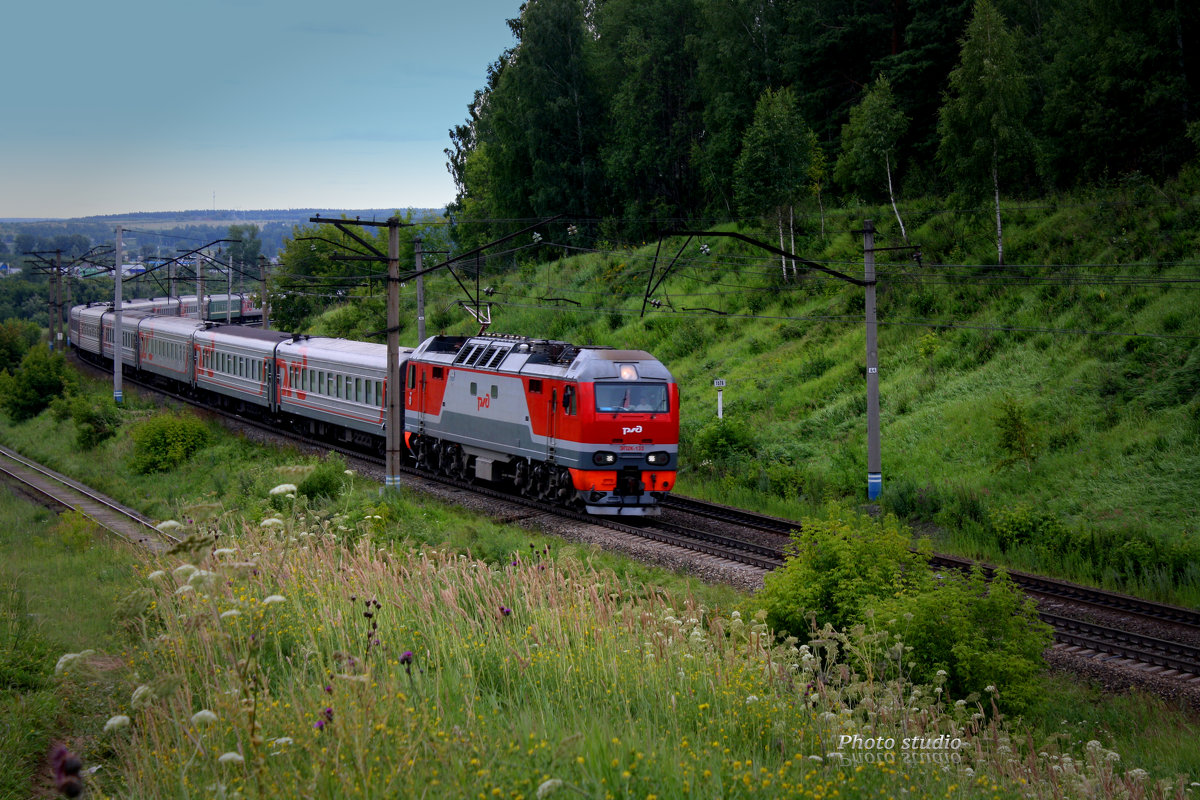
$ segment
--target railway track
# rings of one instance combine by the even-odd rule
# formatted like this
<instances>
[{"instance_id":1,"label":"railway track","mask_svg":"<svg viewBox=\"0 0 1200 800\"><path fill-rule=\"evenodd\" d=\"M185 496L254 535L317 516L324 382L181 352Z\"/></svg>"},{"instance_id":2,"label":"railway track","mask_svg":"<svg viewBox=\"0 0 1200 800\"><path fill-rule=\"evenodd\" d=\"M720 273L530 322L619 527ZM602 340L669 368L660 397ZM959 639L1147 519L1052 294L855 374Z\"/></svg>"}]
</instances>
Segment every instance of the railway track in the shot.
<instances>
[{"instance_id":1,"label":"railway track","mask_svg":"<svg viewBox=\"0 0 1200 800\"><path fill-rule=\"evenodd\" d=\"M41 501L77 511L105 530L126 541L158 552L166 549L176 542L178 538L157 529L148 518L96 492L82 484L34 462L7 448L0 447L0 471L6 480L18 484L21 490Z\"/></svg>"}]
</instances>

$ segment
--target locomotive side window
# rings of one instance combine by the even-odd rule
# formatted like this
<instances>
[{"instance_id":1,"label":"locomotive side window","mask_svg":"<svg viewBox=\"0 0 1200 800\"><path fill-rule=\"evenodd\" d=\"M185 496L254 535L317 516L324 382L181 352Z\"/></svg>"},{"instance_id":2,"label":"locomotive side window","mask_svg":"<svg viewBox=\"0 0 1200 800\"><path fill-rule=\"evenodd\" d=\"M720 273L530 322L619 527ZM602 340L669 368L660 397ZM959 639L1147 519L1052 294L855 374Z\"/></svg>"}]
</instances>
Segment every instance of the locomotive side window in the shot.
<instances>
[{"instance_id":1,"label":"locomotive side window","mask_svg":"<svg viewBox=\"0 0 1200 800\"><path fill-rule=\"evenodd\" d=\"M529 382L529 389L530 393L542 393L542 381L539 379L531 379Z\"/></svg>"},{"instance_id":2,"label":"locomotive side window","mask_svg":"<svg viewBox=\"0 0 1200 800\"><path fill-rule=\"evenodd\" d=\"M490 390L490 394L492 399L496 399L498 396L498 385L492 385Z\"/></svg>"},{"instance_id":3,"label":"locomotive side window","mask_svg":"<svg viewBox=\"0 0 1200 800\"><path fill-rule=\"evenodd\" d=\"M413 388L416 384L416 368L415 364L410 364L409 367L408 386Z\"/></svg>"},{"instance_id":4,"label":"locomotive side window","mask_svg":"<svg viewBox=\"0 0 1200 800\"><path fill-rule=\"evenodd\" d=\"M438 380L443 380L444 372L442 367L438 366L432 368L432 378Z\"/></svg>"},{"instance_id":5,"label":"locomotive side window","mask_svg":"<svg viewBox=\"0 0 1200 800\"><path fill-rule=\"evenodd\" d=\"M477 384L474 382L470 382L470 392L471 396L477 396Z\"/></svg>"},{"instance_id":6,"label":"locomotive side window","mask_svg":"<svg viewBox=\"0 0 1200 800\"><path fill-rule=\"evenodd\" d=\"M575 390L575 386L566 386L563 392L563 403L564 413L571 415L575 415L577 410L575 402L576 398Z\"/></svg>"}]
</instances>

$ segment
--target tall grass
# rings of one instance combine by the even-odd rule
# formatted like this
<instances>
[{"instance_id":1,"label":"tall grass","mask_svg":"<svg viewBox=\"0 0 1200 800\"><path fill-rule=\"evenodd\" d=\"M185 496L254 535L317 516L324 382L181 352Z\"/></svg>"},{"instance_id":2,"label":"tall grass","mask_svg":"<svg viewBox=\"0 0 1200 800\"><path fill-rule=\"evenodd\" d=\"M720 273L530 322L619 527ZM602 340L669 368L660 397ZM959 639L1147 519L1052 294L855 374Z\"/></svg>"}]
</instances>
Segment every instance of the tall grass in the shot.
<instances>
[{"instance_id":1,"label":"tall grass","mask_svg":"<svg viewBox=\"0 0 1200 800\"><path fill-rule=\"evenodd\" d=\"M100 736L113 753L111 768L96 774L96 792L109 797L545 797L552 793L593 797L814 797L904 793L916 797L1176 796L1176 790L1122 764L1097 742L1087 747L1049 745L1039 756L992 714L989 698L948 699L940 689L872 679L881 662L901 657L886 635L859 629L846 636L826 629L812 646L774 639L761 623L704 604L538 548L522 549L498 566L444 549L391 547L372 534L373 516L349 532L307 517L283 519L265 528L241 520L224 532L219 549L151 562L132 592L146 600L128 620L142 634L122 653L132 680L110 707L115 721ZM905 751L901 743L916 736L942 745L922 752Z\"/></svg>"}]
</instances>

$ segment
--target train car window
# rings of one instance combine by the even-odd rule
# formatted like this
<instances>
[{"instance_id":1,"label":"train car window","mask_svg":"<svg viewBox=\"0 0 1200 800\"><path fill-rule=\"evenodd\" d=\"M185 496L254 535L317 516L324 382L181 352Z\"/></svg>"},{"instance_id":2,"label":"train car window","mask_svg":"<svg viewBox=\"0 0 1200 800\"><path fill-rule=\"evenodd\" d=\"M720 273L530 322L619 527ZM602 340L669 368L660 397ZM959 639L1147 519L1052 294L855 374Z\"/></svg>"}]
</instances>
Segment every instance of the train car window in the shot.
<instances>
[{"instance_id":1,"label":"train car window","mask_svg":"<svg viewBox=\"0 0 1200 800\"><path fill-rule=\"evenodd\" d=\"M542 381L539 379L531 379L529 382L529 389L530 393L542 393Z\"/></svg>"},{"instance_id":2,"label":"train car window","mask_svg":"<svg viewBox=\"0 0 1200 800\"><path fill-rule=\"evenodd\" d=\"M343 377L340 373L336 377L336 387L335 396L340 399L342 398L342 387Z\"/></svg>"},{"instance_id":3,"label":"train car window","mask_svg":"<svg viewBox=\"0 0 1200 800\"><path fill-rule=\"evenodd\" d=\"M575 397L576 399L575 387L571 386L566 386L563 392L563 403L564 413L575 416L576 412Z\"/></svg>"},{"instance_id":4,"label":"train car window","mask_svg":"<svg viewBox=\"0 0 1200 800\"><path fill-rule=\"evenodd\" d=\"M362 389L362 382L361 378L356 377L354 381L355 389L355 402L360 404L363 402Z\"/></svg>"},{"instance_id":5,"label":"train car window","mask_svg":"<svg viewBox=\"0 0 1200 800\"><path fill-rule=\"evenodd\" d=\"M375 384L375 396L374 405L377 406L382 407L382 385L383 385L381 381L377 381Z\"/></svg>"},{"instance_id":6,"label":"train car window","mask_svg":"<svg viewBox=\"0 0 1200 800\"><path fill-rule=\"evenodd\" d=\"M325 381L326 372L322 371L318 373L318 393L324 395L326 390Z\"/></svg>"}]
</instances>

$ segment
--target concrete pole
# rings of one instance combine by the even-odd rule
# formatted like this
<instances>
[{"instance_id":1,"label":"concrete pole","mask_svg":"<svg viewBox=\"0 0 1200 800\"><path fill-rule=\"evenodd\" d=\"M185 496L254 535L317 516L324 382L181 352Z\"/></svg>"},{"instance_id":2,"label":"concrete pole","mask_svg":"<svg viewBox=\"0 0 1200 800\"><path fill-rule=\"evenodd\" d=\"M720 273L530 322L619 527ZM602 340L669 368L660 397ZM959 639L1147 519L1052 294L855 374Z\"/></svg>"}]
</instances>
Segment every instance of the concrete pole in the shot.
<instances>
[{"instance_id":1,"label":"concrete pole","mask_svg":"<svg viewBox=\"0 0 1200 800\"><path fill-rule=\"evenodd\" d=\"M417 274L416 284L417 320L417 343L419 344L426 339L425 314L424 277L421 273L423 256L421 237L417 237L413 240L415 255L415 270Z\"/></svg>"},{"instance_id":2,"label":"concrete pole","mask_svg":"<svg viewBox=\"0 0 1200 800\"><path fill-rule=\"evenodd\" d=\"M168 272L168 281L167 285L168 299L176 298L175 277L175 261L170 261L167 266ZM181 316L181 310L180 303L177 302L176 309L176 316Z\"/></svg>"},{"instance_id":3,"label":"concrete pole","mask_svg":"<svg viewBox=\"0 0 1200 800\"><path fill-rule=\"evenodd\" d=\"M204 279L203 275L204 267L204 257L202 253L197 253L195 262L196 266L197 300L197 319L201 321L205 320L204 305Z\"/></svg>"},{"instance_id":4,"label":"concrete pole","mask_svg":"<svg viewBox=\"0 0 1200 800\"><path fill-rule=\"evenodd\" d=\"M123 248L123 228L117 225L115 243L113 347L114 372L113 377L113 395L115 404L119 405L123 403L122 346L123 333L122 318ZM103 331L101 331L101 354L103 349Z\"/></svg>"},{"instance_id":5,"label":"concrete pole","mask_svg":"<svg viewBox=\"0 0 1200 800\"><path fill-rule=\"evenodd\" d=\"M232 298L233 258L232 253L230 257L229 265L227 269L227 313L226 318L227 324L231 324L232 320Z\"/></svg>"},{"instance_id":6,"label":"concrete pole","mask_svg":"<svg viewBox=\"0 0 1200 800\"><path fill-rule=\"evenodd\" d=\"M56 250L53 293L54 300L53 305L54 309L51 335L52 339L51 350L53 351L59 348L62 338L62 283L61 250Z\"/></svg>"},{"instance_id":7,"label":"concrete pole","mask_svg":"<svg viewBox=\"0 0 1200 800\"><path fill-rule=\"evenodd\" d=\"M265 256L260 254L258 258L260 270L262 311L262 330L270 330L269 306L268 283L268 262Z\"/></svg>"},{"instance_id":8,"label":"concrete pole","mask_svg":"<svg viewBox=\"0 0 1200 800\"><path fill-rule=\"evenodd\" d=\"M882 487L879 403L875 269L874 256L874 229L872 220L864 220L864 261L866 346L868 439L867 468L868 499L872 501L879 499Z\"/></svg>"},{"instance_id":9,"label":"concrete pole","mask_svg":"<svg viewBox=\"0 0 1200 800\"><path fill-rule=\"evenodd\" d=\"M385 488L398 488L401 462L401 445L403 432L400 428L401 412L400 408L401 394L400 388L401 382L399 359L399 242L400 220L394 216L388 224L387 330L386 338L387 356L387 378L385 388L386 416L385 431L386 462L385 467Z\"/></svg>"}]
</instances>

